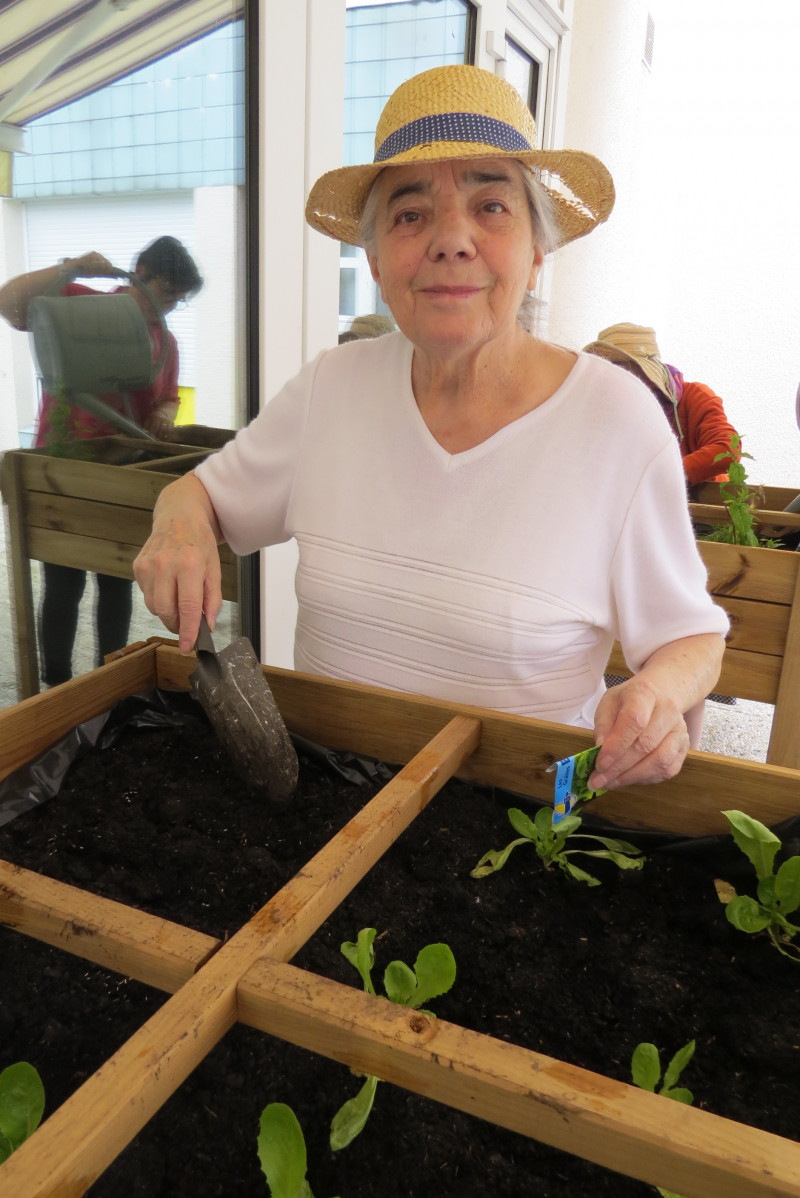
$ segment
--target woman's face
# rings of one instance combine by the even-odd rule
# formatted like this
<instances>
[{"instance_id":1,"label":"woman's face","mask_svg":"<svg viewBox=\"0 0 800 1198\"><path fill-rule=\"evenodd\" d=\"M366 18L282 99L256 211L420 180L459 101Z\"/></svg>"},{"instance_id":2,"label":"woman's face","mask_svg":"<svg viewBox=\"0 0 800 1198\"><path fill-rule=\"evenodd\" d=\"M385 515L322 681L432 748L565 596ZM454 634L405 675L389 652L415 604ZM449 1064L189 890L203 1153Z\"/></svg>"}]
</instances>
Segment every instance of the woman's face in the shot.
<instances>
[{"instance_id":1,"label":"woman's face","mask_svg":"<svg viewBox=\"0 0 800 1198\"><path fill-rule=\"evenodd\" d=\"M534 287L544 255L534 243L530 211L519 164L510 159L488 158L390 167L379 177L374 245L368 256L372 274L400 329L416 346L445 355L459 349L476 348L517 328L516 316L526 291Z\"/></svg>"}]
</instances>

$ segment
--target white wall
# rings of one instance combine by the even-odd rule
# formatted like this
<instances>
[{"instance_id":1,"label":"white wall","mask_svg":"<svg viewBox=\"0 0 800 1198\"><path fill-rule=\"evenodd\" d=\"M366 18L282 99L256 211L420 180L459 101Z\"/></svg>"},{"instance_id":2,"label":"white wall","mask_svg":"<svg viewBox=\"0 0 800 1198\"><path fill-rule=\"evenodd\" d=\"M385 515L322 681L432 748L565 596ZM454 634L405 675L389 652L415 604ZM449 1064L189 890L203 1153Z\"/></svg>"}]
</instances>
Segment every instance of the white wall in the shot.
<instances>
[{"instance_id":1,"label":"white wall","mask_svg":"<svg viewBox=\"0 0 800 1198\"><path fill-rule=\"evenodd\" d=\"M576 0L564 144L593 151L607 163L614 177L619 199L608 224L556 255L550 329L551 337L576 348L595 337L600 328L625 319L655 327L664 359L718 391L754 460L747 468L753 481L800 487L800 435L793 410L800 369L800 239L796 222L800 105L796 99L797 47L800 42L800 4L795 0L775 0L762 26L738 4L708 0ZM656 19L652 74L641 64L648 9Z\"/></svg>"}]
</instances>

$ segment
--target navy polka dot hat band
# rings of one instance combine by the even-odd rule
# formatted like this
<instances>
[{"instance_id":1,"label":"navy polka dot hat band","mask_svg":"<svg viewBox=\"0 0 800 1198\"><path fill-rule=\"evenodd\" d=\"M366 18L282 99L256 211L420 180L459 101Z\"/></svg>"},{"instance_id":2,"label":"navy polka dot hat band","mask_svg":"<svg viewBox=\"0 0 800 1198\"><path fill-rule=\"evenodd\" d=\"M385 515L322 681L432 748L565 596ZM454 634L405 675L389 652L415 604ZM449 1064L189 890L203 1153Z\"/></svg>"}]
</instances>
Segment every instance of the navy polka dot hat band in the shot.
<instances>
[{"instance_id":1,"label":"navy polka dot hat band","mask_svg":"<svg viewBox=\"0 0 800 1198\"><path fill-rule=\"evenodd\" d=\"M345 167L326 173L313 186L306 207L306 219L312 227L329 236L351 244L361 244L360 221L366 199L378 174L394 165L487 157L513 157L534 171L542 187L549 194L559 231L559 245L584 235L609 217L614 201L614 184L605 166L595 156L576 150L538 150L535 124L531 112L513 87L491 72L471 66L436 67L411 78L397 88L384 107L376 129L374 162L364 165Z\"/></svg>"},{"instance_id":2,"label":"navy polka dot hat band","mask_svg":"<svg viewBox=\"0 0 800 1198\"><path fill-rule=\"evenodd\" d=\"M473 142L495 147L508 153L530 150L534 148L513 126L491 117L467 112L455 112L423 117L408 123L389 135L376 151L374 161L383 162L414 147L441 142Z\"/></svg>"}]
</instances>

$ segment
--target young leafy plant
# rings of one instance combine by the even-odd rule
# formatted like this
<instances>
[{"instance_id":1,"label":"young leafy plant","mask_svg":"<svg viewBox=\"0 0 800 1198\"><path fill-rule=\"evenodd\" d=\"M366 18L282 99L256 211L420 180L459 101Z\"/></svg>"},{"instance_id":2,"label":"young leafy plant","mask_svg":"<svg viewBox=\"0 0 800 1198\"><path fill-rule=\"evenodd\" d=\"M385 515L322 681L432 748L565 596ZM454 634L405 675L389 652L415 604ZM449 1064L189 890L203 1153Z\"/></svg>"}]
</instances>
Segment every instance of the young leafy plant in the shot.
<instances>
[{"instance_id":1,"label":"young leafy plant","mask_svg":"<svg viewBox=\"0 0 800 1198\"><path fill-rule=\"evenodd\" d=\"M18 1062L7 1067L0 1074L0 1165L36 1130L41 1121L45 1104L44 1088L37 1070L27 1062Z\"/></svg>"},{"instance_id":2,"label":"young leafy plant","mask_svg":"<svg viewBox=\"0 0 800 1198\"><path fill-rule=\"evenodd\" d=\"M456 966L452 952L446 944L436 943L425 946L418 954L413 969L400 960L390 962L384 973L385 996L392 1002L433 1015L421 1004L448 991L455 980ZM364 1084L357 1095L343 1104L332 1120L330 1139L332 1149L337 1151L347 1146L362 1131L372 1109L379 1078L367 1074ZM377 931L371 927L360 931L356 942L346 942L341 945L341 952L360 974L365 991L372 995L377 994L371 977L374 964L374 942Z\"/></svg>"},{"instance_id":3,"label":"young leafy plant","mask_svg":"<svg viewBox=\"0 0 800 1198\"><path fill-rule=\"evenodd\" d=\"M800 926L791 923L787 917L800 908L800 855L785 859L775 873L774 864L776 855L781 846L781 840L763 824L737 809L722 812L728 820L735 843L751 862L757 874L757 898L738 894L727 882L716 880L717 894L725 905L726 916L731 924L741 931L752 934L766 931L771 942L783 955L796 962L800 962L800 945L793 940L800 931Z\"/></svg>"},{"instance_id":4,"label":"young leafy plant","mask_svg":"<svg viewBox=\"0 0 800 1198\"><path fill-rule=\"evenodd\" d=\"M482 878L503 868L511 852L520 845L532 844L546 869L555 865L569 876L590 886L600 885L600 880L567 859L577 853L592 857L610 860L621 869L642 869L644 857L640 849L626 841L607 837L578 833L583 820L574 814L566 816L554 827L551 808L543 807L538 810L533 820L520 809L513 808L508 811L509 820L520 836L501 850L489 850L479 861L471 873L471 877ZM600 850L576 846L576 840L597 842L601 845Z\"/></svg>"},{"instance_id":5,"label":"young leafy plant","mask_svg":"<svg viewBox=\"0 0 800 1198\"><path fill-rule=\"evenodd\" d=\"M267 1179L272 1198L313 1198L313 1194L306 1177L307 1165L307 1151L303 1133L295 1114L288 1105L281 1103L270 1103L264 1109L261 1116L258 1143L258 1154L262 1169Z\"/></svg>"},{"instance_id":6,"label":"young leafy plant","mask_svg":"<svg viewBox=\"0 0 800 1198\"><path fill-rule=\"evenodd\" d=\"M661 1064L658 1050L654 1044L646 1042L638 1044L632 1056L631 1068L633 1083L640 1088L689 1105L694 1101L692 1091L677 1085L681 1074L695 1053L695 1041L692 1040L675 1053L668 1065L662 1080ZM678 1194L660 1187L656 1187L662 1198L681 1198Z\"/></svg>"},{"instance_id":7,"label":"young leafy plant","mask_svg":"<svg viewBox=\"0 0 800 1198\"><path fill-rule=\"evenodd\" d=\"M754 511L756 500L747 481L747 474L742 458L753 460L751 455L741 449L741 439L736 433L730 437L730 452L718 454L714 459L715 463L733 457L728 467L728 481L720 483L720 492L723 503L728 512L729 523L717 526L712 532L700 536L701 540L750 546L781 547L782 543L779 539L759 537L755 530Z\"/></svg>"}]
</instances>

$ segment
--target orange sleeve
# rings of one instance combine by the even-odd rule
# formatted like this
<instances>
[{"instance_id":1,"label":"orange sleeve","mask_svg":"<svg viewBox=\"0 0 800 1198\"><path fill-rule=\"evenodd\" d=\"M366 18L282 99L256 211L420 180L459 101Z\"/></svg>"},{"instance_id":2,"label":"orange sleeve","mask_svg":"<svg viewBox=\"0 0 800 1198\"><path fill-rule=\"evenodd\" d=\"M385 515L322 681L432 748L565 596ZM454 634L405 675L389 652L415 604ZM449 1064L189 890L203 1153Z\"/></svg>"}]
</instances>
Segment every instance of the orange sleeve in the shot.
<instances>
[{"instance_id":1,"label":"orange sleeve","mask_svg":"<svg viewBox=\"0 0 800 1198\"><path fill-rule=\"evenodd\" d=\"M689 486L724 475L733 459L730 453L731 438L738 435L726 416L721 398L705 385L697 382L685 382L678 411L683 433L681 444L684 470ZM714 460L720 453L727 456L719 461Z\"/></svg>"}]
</instances>

